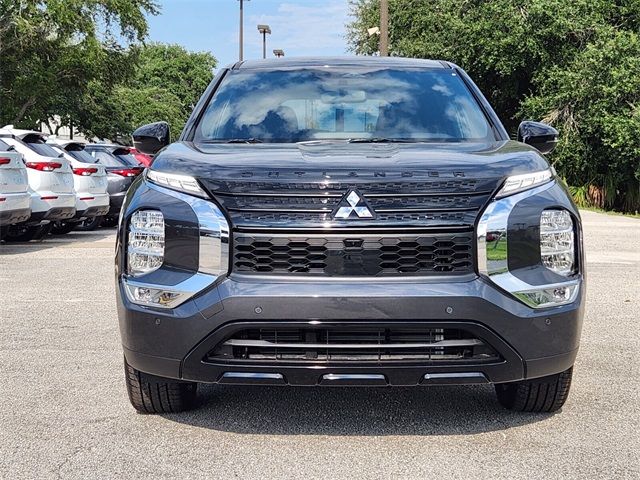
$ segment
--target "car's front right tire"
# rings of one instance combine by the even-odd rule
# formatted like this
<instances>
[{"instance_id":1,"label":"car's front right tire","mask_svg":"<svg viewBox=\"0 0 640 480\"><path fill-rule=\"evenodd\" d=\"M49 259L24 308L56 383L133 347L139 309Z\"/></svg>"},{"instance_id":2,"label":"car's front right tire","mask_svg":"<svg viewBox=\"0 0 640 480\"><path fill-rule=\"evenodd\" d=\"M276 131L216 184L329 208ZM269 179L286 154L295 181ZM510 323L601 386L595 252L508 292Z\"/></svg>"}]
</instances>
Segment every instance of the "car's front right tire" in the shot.
<instances>
[{"instance_id":1,"label":"car's front right tire","mask_svg":"<svg viewBox=\"0 0 640 480\"><path fill-rule=\"evenodd\" d=\"M515 382L496 384L495 388L498 400L505 408L516 411L527 412L548 413L557 411L563 406L567 399L570 390L573 366L567 370L550 376Z\"/></svg>"},{"instance_id":2,"label":"car's front right tire","mask_svg":"<svg viewBox=\"0 0 640 480\"><path fill-rule=\"evenodd\" d=\"M194 408L197 404L197 383L189 382L184 382L146 374L130 366L125 360L124 364L125 370L125 379L129 398L132 405L138 412L147 414L168 413L176 413Z\"/></svg>"}]
</instances>

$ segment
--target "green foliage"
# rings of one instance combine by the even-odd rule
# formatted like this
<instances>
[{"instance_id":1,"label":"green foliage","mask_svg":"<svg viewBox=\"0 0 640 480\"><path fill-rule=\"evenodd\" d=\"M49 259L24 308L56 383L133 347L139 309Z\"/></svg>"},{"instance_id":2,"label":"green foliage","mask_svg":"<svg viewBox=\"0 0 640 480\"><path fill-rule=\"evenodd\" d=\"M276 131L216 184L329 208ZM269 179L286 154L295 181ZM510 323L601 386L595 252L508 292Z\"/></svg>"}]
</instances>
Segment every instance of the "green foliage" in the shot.
<instances>
[{"instance_id":1,"label":"green foliage","mask_svg":"<svg viewBox=\"0 0 640 480\"><path fill-rule=\"evenodd\" d=\"M576 187L570 186L569 189L570 192L576 205L580 208L595 207L589 197L588 186L583 185Z\"/></svg>"},{"instance_id":2,"label":"green foliage","mask_svg":"<svg viewBox=\"0 0 640 480\"><path fill-rule=\"evenodd\" d=\"M211 79L216 60L210 53L192 53L177 45L142 44L147 34L146 14L158 14L155 0L0 0L0 126L11 123L21 127L38 129L41 123L48 124L51 119L58 118L65 127L70 125L90 137L126 140L138 125L164 119L170 123L174 136L180 132L193 107Z\"/></svg>"},{"instance_id":3,"label":"green foliage","mask_svg":"<svg viewBox=\"0 0 640 480\"><path fill-rule=\"evenodd\" d=\"M77 109L90 83L96 79L104 79L105 86L112 86L116 80L113 67L125 53L124 48L131 43L140 41L147 35L147 24L145 15L158 13L154 0L0 0L0 56L1 60L0 81L0 124L11 123L33 128L57 114L67 123Z\"/></svg>"},{"instance_id":4,"label":"green foliage","mask_svg":"<svg viewBox=\"0 0 640 480\"><path fill-rule=\"evenodd\" d=\"M634 32L611 29L601 33L568 63L547 69L545 74L537 79L537 92L524 100L522 110L525 115L545 120L562 128L562 140L554 157L558 169L564 172L571 185L594 184L603 188L603 208L613 208L632 209L638 195L640 175L640 45L640 37Z\"/></svg>"},{"instance_id":5,"label":"green foliage","mask_svg":"<svg viewBox=\"0 0 640 480\"><path fill-rule=\"evenodd\" d=\"M78 129L90 137L118 139L126 141L134 129L143 124L163 120L169 122L173 138L180 133L194 106L211 80L216 61L209 52L190 52L178 45L167 45L151 43L131 52L131 56L125 63L134 66L132 74L124 76L114 89L105 88L101 81L92 82L77 112L79 118Z\"/></svg>"},{"instance_id":6,"label":"green foliage","mask_svg":"<svg viewBox=\"0 0 640 480\"><path fill-rule=\"evenodd\" d=\"M421 0L390 0L390 52L394 55L451 60L466 69L488 98L512 135L520 120L525 118L542 119L556 126L562 132L559 146L550 159L571 185L584 186L585 202L628 211L640 209L640 43L640 2L635 0L442 0L425 2ZM379 0L352 0L351 5L354 20L348 27L348 38L352 50L360 54L375 54L378 37L369 37L366 29L379 23Z\"/></svg>"}]
</instances>

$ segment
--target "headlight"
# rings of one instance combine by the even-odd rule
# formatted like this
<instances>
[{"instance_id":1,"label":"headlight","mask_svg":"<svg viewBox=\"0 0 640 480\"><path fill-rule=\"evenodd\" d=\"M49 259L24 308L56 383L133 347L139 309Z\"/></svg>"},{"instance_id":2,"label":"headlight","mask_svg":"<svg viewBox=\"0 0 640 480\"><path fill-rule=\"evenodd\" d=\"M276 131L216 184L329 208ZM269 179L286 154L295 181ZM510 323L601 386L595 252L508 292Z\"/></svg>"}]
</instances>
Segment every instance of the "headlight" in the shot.
<instances>
[{"instance_id":1,"label":"headlight","mask_svg":"<svg viewBox=\"0 0 640 480\"><path fill-rule=\"evenodd\" d=\"M169 197L159 202L153 196L149 196L143 203L149 202L149 210L143 207L132 214L128 221L127 264L127 274L121 276L122 285L129 301L142 306L167 309L176 308L207 288L228 272L229 264L229 226L220 208L209 198L205 199L191 193L187 195L180 190L200 187L194 178L180 175L150 174L155 180L147 182L148 189L162 195ZM180 202L183 209L188 205L198 221L198 237L191 240L197 241L199 257L197 270L177 283L163 284L161 277L152 281L146 277L136 278L161 268L164 262L165 244L171 247L174 239L169 228L169 237L165 239L165 218L160 210L151 210L155 204L158 208ZM166 223L172 227L176 226L176 217L172 217L169 209L166 213ZM172 183L170 188L157 184L166 181ZM193 269L192 265L182 273L187 273ZM204 190L199 191L206 197ZM184 179L191 179L192 183Z\"/></svg>"},{"instance_id":2,"label":"headlight","mask_svg":"<svg viewBox=\"0 0 640 480\"><path fill-rule=\"evenodd\" d=\"M205 191L200 186L197 180L191 176L174 174L155 171L147 168L146 177L149 181L168 188L204 198L209 198Z\"/></svg>"},{"instance_id":3,"label":"headlight","mask_svg":"<svg viewBox=\"0 0 640 480\"><path fill-rule=\"evenodd\" d=\"M481 275L531 308L547 308L573 303L579 295L582 279L570 277L579 271L575 261L575 244L576 226L569 211L558 208L532 212L526 207L516 210L517 205L536 195L542 195L554 186L544 184L535 188L498 199L490 203L482 214L477 227L478 269ZM531 283L526 273L535 270L544 272L545 268L568 278L550 283ZM540 242L540 261L529 253L536 248L536 241ZM531 236L529 227L537 226L539 221L539 239ZM509 267L510 255L513 255L513 271ZM509 222L514 219L514 229L508 230ZM516 273L519 269L524 275ZM516 218L512 217L516 211ZM526 263L521 261L526 258Z\"/></svg>"},{"instance_id":4,"label":"headlight","mask_svg":"<svg viewBox=\"0 0 640 480\"><path fill-rule=\"evenodd\" d=\"M134 213L131 217L129 225L127 250L128 266L128 271L129 275L136 277L147 274L160 268L164 260L165 227L163 214L159 211L155 210L142 210Z\"/></svg>"},{"instance_id":5,"label":"headlight","mask_svg":"<svg viewBox=\"0 0 640 480\"><path fill-rule=\"evenodd\" d=\"M540 224L540 247L542 264L549 269L561 275L567 276L574 273L574 260L575 256L574 247L574 228L573 221L570 214L565 210L544 210L541 215Z\"/></svg>"},{"instance_id":6,"label":"headlight","mask_svg":"<svg viewBox=\"0 0 640 480\"><path fill-rule=\"evenodd\" d=\"M536 172L515 175L508 177L501 189L496 195L496 198L500 198L520 192L548 182L552 180L555 174L554 169L550 168L545 170Z\"/></svg>"}]
</instances>

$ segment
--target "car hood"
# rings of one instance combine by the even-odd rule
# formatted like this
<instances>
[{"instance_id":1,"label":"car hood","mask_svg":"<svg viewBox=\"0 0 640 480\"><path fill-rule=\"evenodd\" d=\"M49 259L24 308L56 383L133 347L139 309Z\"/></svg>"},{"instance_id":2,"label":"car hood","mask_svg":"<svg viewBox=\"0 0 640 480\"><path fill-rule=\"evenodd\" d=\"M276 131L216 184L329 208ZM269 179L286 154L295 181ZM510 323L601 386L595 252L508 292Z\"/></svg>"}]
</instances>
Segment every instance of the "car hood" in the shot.
<instances>
[{"instance_id":1,"label":"car hood","mask_svg":"<svg viewBox=\"0 0 640 480\"><path fill-rule=\"evenodd\" d=\"M493 178L547 169L549 164L537 150L519 142L507 141L486 143L442 144L412 143L349 143L345 141L314 141L294 144L209 144L186 142L178 142L169 146L156 156L152 169L164 172L189 175L203 179L249 179L268 178L272 180L289 177L310 181L345 178L354 179L398 176L404 178L415 176L444 177Z\"/></svg>"}]
</instances>

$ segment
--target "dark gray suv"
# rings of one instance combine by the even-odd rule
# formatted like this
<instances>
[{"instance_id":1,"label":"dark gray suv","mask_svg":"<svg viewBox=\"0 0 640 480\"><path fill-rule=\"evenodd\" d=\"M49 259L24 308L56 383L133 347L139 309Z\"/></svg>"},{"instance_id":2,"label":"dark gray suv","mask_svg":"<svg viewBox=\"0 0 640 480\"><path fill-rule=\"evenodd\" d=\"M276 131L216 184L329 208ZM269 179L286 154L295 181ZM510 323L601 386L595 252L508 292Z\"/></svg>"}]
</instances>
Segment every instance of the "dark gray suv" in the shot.
<instances>
[{"instance_id":1,"label":"dark gray suv","mask_svg":"<svg viewBox=\"0 0 640 480\"><path fill-rule=\"evenodd\" d=\"M169 144L168 124L161 122L142 127L133 134L138 150L157 155L153 164L129 189L120 221L116 256L118 308L129 397L135 409L146 413L178 411L195 405L197 383L321 386L420 386L494 383L500 404L518 411L550 412L559 409L567 398L580 337L584 300L584 267L580 217L565 188L543 155L554 149L558 136L554 129L538 122L522 122L517 141L512 141L489 104L463 70L448 62L410 59L360 58L315 58L241 62L220 71L202 97L177 142Z\"/></svg>"}]
</instances>

